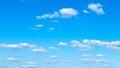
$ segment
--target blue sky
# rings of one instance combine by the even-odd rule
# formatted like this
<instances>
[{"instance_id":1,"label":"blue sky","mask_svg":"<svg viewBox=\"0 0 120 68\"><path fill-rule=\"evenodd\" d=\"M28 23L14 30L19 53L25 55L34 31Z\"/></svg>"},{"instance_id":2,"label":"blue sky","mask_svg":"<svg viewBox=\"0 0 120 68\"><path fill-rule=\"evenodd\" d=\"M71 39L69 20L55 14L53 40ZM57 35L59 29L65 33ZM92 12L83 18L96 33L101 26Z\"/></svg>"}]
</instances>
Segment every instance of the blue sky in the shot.
<instances>
[{"instance_id":1,"label":"blue sky","mask_svg":"<svg viewBox=\"0 0 120 68\"><path fill-rule=\"evenodd\" d=\"M0 67L3 68L57 68L55 67L62 68L102 68L100 67L107 68L120 68L119 62L120 58L120 33L119 28L120 22L119 18L120 14L120 10L119 5L120 1L118 0L117 1L113 0L75 0L47 0L49 1L43 0L1 0L0 3Z\"/></svg>"}]
</instances>

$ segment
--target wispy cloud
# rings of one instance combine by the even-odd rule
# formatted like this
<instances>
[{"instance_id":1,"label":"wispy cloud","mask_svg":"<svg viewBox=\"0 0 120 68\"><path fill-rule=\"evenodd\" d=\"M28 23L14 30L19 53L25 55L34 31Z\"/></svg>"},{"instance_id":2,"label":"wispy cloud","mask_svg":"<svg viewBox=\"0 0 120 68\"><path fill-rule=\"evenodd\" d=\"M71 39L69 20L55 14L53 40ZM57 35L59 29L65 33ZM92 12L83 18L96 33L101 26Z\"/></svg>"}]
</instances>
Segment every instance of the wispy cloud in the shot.
<instances>
[{"instance_id":1,"label":"wispy cloud","mask_svg":"<svg viewBox=\"0 0 120 68\"><path fill-rule=\"evenodd\" d=\"M5 60L12 61L19 61L19 59L12 57L10 57Z\"/></svg>"}]
</instances>

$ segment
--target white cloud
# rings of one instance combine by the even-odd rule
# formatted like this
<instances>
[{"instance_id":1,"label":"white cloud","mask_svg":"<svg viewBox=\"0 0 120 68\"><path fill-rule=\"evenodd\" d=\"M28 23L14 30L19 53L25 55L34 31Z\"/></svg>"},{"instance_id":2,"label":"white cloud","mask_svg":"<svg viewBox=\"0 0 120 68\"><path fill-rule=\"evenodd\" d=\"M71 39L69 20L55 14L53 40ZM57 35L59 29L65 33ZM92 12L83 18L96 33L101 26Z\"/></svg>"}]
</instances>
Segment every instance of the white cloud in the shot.
<instances>
[{"instance_id":1,"label":"white cloud","mask_svg":"<svg viewBox=\"0 0 120 68\"><path fill-rule=\"evenodd\" d=\"M55 50L60 49L55 47L50 46L52 47L48 47L48 49Z\"/></svg>"},{"instance_id":2,"label":"white cloud","mask_svg":"<svg viewBox=\"0 0 120 68\"><path fill-rule=\"evenodd\" d=\"M85 44L93 45L98 46L103 46L111 49L120 50L120 41L106 41L96 40L92 40L84 39L83 42Z\"/></svg>"},{"instance_id":3,"label":"white cloud","mask_svg":"<svg viewBox=\"0 0 120 68\"><path fill-rule=\"evenodd\" d=\"M57 56L56 55L52 55L49 57L53 58L57 58Z\"/></svg>"},{"instance_id":4,"label":"white cloud","mask_svg":"<svg viewBox=\"0 0 120 68\"><path fill-rule=\"evenodd\" d=\"M53 14L45 14L41 16L36 16L37 19L50 19L55 18L59 18L60 16L58 12L54 12Z\"/></svg>"},{"instance_id":5,"label":"white cloud","mask_svg":"<svg viewBox=\"0 0 120 68\"><path fill-rule=\"evenodd\" d=\"M34 62L30 61L32 62L26 62L30 65L36 65L38 63Z\"/></svg>"},{"instance_id":6,"label":"white cloud","mask_svg":"<svg viewBox=\"0 0 120 68\"><path fill-rule=\"evenodd\" d=\"M63 19L64 18L70 18L75 16L78 15L78 11L72 8L62 8L61 10L60 8L60 13Z\"/></svg>"},{"instance_id":7,"label":"white cloud","mask_svg":"<svg viewBox=\"0 0 120 68\"><path fill-rule=\"evenodd\" d=\"M50 31L56 30L54 29L56 28L51 27L47 29Z\"/></svg>"},{"instance_id":8,"label":"white cloud","mask_svg":"<svg viewBox=\"0 0 120 68\"><path fill-rule=\"evenodd\" d=\"M73 40L71 41L72 47L82 50L90 49L91 47L88 45L87 44L83 44L76 40Z\"/></svg>"},{"instance_id":9,"label":"white cloud","mask_svg":"<svg viewBox=\"0 0 120 68\"><path fill-rule=\"evenodd\" d=\"M41 53L46 52L48 51L43 48L39 47L36 48L33 48L31 49L33 53L34 52Z\"/></svg>"},{"instance_id":10,"label":"white cloud","mask_svg":"<svg viewBox=\"0 0 120 68\"><path fill-rule=\"evenodd\" d=\"M19 59L11 57L7 58L8 61L18 61Z\"/></svg>"},{"instance_id":11,"label":"white cloud","mask_svg":"<svg viewBox=\"0 0 120 68\"><path fill-rule=\"evenodd\" d=\"M67 46L69 44L64 42L59 42L60 43L57 45L61 46Z\"/></svg>"},{"instance_id":12,"label":"white cloud","mask_svg":"<svg viewBox=\"0 0 120 68\"><path fill-rule=\"evenodd\" d=\"M34 26L37 28L41 28L45 26L43 24L39 24Z\"/></svg>"},{"instance_id":13,"label":"white cloud","mask_svg":"<svg viewBox=\"0 0 120 68\"><path fill-rule=\"evenodd\" d=\"M88 5L88 9L89 9L94 12L100 15L101 14L105 14L104 10L103 9L101 4L99 3L94 4L96 3L94 3L92 3Z\"/></svg>"},{"instance_id":14,"label":"white cloud","mask_svg":"<svg viewBox=\"0 0 120 68\"><path fill-rule=\"evenodd\" d=\"M70 18L78 15L78 11L72 8L63 8L58 11L51 14L50 13L44 14L40 16L36 16L37 19L48 19L61 18ZM57 21L52 21L55 22L59 22Z\"/></svg>"},{"instance_id":15,"label":"white cloud","mask_svg":"<svg viewBox=\"0 0 120 68\"><path fill-rule=\"evenodd\" d=\"M104 55L102 54L96 54L96 57L104 57Z\"/></svg>"},{"instance_id":16,"label":"white cloud","mask_svg":"<svg viewBox=\"0 0 120 68\"><path fill-rule=\"evenodd\" d=\"M31 50L33 52L46 52L47 50L41 47L39 47L36 45L25 43L20 43L18 44L0 44L0 48L5 48L14 49L18 49L27 48Z\"/></svg>"}]
</instances>

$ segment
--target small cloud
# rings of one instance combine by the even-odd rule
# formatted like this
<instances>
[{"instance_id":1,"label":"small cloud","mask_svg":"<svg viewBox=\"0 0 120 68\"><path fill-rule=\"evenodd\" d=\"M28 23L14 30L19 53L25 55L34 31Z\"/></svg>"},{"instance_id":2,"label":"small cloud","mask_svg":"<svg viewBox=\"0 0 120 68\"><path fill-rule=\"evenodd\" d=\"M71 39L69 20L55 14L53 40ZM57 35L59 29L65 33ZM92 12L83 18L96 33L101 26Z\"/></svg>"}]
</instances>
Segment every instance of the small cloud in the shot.
<instances>
[{"instance_id":1,"label":"small cloud","mask_svg":"<svg viewBox=\"0 0 120 68\"><path fill-rule=\"evenodd\" d=\"M98 14L98 15L105 14L104 10L103 9L101 4L99 3L94 4L96 3L94 3L92 3L88 5L88 9L89 9L94 12Z\"/></svg>"},{"instance_id":2,"label":"small cloud","mask_svg":"<svg viewBox=\"0 0 120 68\"><path fill-rule=\"evenodd\" d=\"M96 57L104 57L104 55L102 54L96 54Z\"/></svg>"},{"instance_id":3,"label":"small cloud","mask_svg":"<svg viewBox=\"0 0 120 68\"><path fill-rule=\"evenodd\" d=\"M50 31L52 31L56 29L52 27L47 29Z\"/></svg>"},{"instance_id":4,"label":"small cloud","mask_svg":"<svg viewBox=\"0 0 120 68\"><path fill-rule=\"evenodd\" d=\"M54 47L48 47L48 49L55 50L59 49L58 48Z\"/></svg>"},{"instance_id":5,"label":"small cloud","mask_svg":"<svg viewBox=\"0 0 120 68\"><path fill-rule=\"evenodd\" d=\"M18 61L19 59L11 57L7 58L8 61Z\"/></svg>"},{"instance_id":6,"label":"small cloud","mask_svg":"<svg viewBox=\"0 0 120 68\"><path fill-rule=\"evenodd\" d=\"M32 65L36 65L38 63L34 62L27 62L27 64Z\"/></svg>"},{"instance_id":7,"label":"small cloud","mask_svg":"<svg viewBox=\"0 0 120 68\"><path fill-rule=\"evenodd\" d=\"M36 48L32 48L31 51L34 52L41 53L46 52L48 51L43 48L38 47Z\"/></svg>"},{"instance_id":8,"label":"small cloud","mask_svg":"<svg viewBox=\"0 0 120 68\"><path fill-rule=\"evenodd\" d=\"M78 11L72 8L62 8L61 10L60 8L60 13L62 18L70 18L75 16L78 15Z\"/></svg>"},{"instance_id":9,"label":"small cloud","mask_svg":"<svg viewBox=\"0 0 120 68\"><path fill-rule=\"evenodd\" d=\"M88 14L89 12L89 11L84 9L83 12L83 13Z\"/></svg>"},{"instance_id":10,"label":"small cloud","mask_svg":"<svg viewBox=\"0 0 120 68\"><path fill-rule=\"evenodd\" d=\"M37 28L41 28L45 26L43 24L39 24L34 26Z\"/></svg>"},{"instance_id":11,"label":"small cloud","mask_svg":"<svg viewBox=\"0 0 120 68\"><path fill-rule=\"evenodd\" d=\"M48 19L59 18L60 16L58 12L54 12L53 14L45 14L40 16L36 16L37 19Z\"/></svg>"},{"instance_id":12,"label":"small cloud","mask_svg":"<svg viewBox=\"0 0 120 68\"><path fill-rule=\"evenodd\" d=\"M55 55L53 55L49 57L53 58L57 58L57 56Z\"/></svg>"},{"instance_id":13,"label":"small cloud","mask_svg":"<svg viewBox=\"0 0 120 68\"><path fill-rule=\"evenodd\" d=\"M68 44L69 43L61 42L57 45L62 46L67 46Z\"/></svg>"}]
</instances>

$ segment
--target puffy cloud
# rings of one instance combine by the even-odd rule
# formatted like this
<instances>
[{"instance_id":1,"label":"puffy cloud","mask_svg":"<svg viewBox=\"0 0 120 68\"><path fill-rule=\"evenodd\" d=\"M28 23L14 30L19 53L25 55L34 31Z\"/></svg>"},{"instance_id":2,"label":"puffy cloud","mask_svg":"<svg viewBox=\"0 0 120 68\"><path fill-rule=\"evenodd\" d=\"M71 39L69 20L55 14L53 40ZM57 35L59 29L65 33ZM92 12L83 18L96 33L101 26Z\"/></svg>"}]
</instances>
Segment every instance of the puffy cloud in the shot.
<instances>
[{"instance_id":1,"label":"puffy cloud","mask_svg":"<svg viewBox=\"0 0 120 68\"><path fill-rule=\"evenodd\" d=\"M75 16L78 15L78 11L72 8L62 8L61 10L60 8L60 13L63 19L64 18L70 18Z\"/></svg>"},{"instance_id":2,"label":"puffy cloud","mask_svg":"<svg viewBox=\"0 0 120 68\"><path fill-rule=\"evenodd\" d=\"M104 41L96 40L92 40L84 39L83 42L85 44L94 45L99 46L103 46L111 49L120 50L120 41L110 41L112 42L108 41Z\"/></svg>"},{"instance_id":3,"label":"puffy cloud","mask_svg":"<svg viewBox=\"0 0 120 68\"><path fill-rule=\"evenodd\" d=\"M59 42L60 43L57 45L61 46L67 46L69 44L64 42Z\"/></svg>"},{"instance_id":4,"label":"puffy cloud","mask_svg":"<svg viewBox=\"0 0 120 68\"><path fill-rule=\"evenodd\" d=\"M94 4L96 3L94 3L92 3L88 5L88 9L89 9L94 12L100 15L101 14L105 14L104 10L103 9L101 4L99 3Z\"/></svg>"},{"instance_id":5,"label":"puffy cloud","mask_svg":"<svg viewBox=\"0 0 120 68\"><path fill-rule=\"evenodd\" d=\"M37 19L47 19L60 18L70 18L75 16L78 15L78 11L72 8L63 8L58 11L53 13L54 14L47 13L49 14L44 14L40 16L36 16ZM55 20L55 22L56 22L56 21ZM57 20L57 22L58 22L58 21Z\"/></svg>"},{"instance_id":6,"label":"puffy cloud","mask_svg":"<svg viewBox=\"0 0 120 68\"><path fill-rule=\"evenodd\" d=\"M27 48L31 50L33 52L41 52L39 53L43 52L46 52L48 50L43 49L45 48L39 47L36 45L25 43L20 43L18 44L0 44L0 48L5 48L14 49L18 49Z\"/></svg>"},{"instance_id":7,"label":"puffy cloud","mask_svg":"<svg viewBox=\"0 0 120 68\"><path fill-rule=\"evenodd\" d=\"M71 43L73 48L76 48L82 50L90 49L91 47L89 45L80 43L80 42L76 40L72 40Z\"/></svg>"},{"instance_id":8,"label":"puffy cloud","mask_svg":"<svg viewBox=\"0 0 120 68\"><path fill-rule=\"evenodd\" d=\"M8 61L18 61L19 59L11 57L7 58Z\"/></svg>"},{"instance_id":9,"label":"puffy cloud","mask_svg":"<svg viewBox=\"0 0 120 68\"><path fill-rule=\"evenodd\" d=\"M119 50L120 50L120 41L107 41L95 40L91 40L85 39L81 42L77 41L78 40L73 40L71 41L72 47L79 49L84 49L82 50L87 49L89 49L94 47L95 46L100 46L105 47L110 49Z\"/></svg>"}]
</instances>

